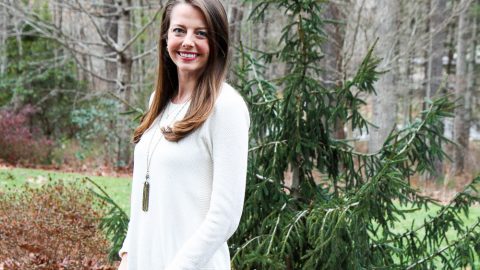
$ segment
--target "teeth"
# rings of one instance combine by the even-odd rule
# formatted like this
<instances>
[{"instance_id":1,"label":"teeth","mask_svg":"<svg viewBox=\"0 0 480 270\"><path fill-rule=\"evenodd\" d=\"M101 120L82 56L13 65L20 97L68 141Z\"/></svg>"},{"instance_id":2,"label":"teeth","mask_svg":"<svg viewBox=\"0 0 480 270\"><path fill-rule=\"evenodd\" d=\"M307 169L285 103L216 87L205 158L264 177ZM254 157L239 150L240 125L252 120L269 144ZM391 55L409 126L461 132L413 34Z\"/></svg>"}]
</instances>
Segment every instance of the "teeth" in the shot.
<instances>
[{"instance_id":1,"label":"teeth","mask_svg":"<svg viewBox=\"0 0 480 270\"><path fill-rule=\"evenodd\" d=\"M180 52L180 54L179 52L180 56L188 58L193 58L197 55L196 54L188 53L184 53Z\"/></svg>"}]
</instances>

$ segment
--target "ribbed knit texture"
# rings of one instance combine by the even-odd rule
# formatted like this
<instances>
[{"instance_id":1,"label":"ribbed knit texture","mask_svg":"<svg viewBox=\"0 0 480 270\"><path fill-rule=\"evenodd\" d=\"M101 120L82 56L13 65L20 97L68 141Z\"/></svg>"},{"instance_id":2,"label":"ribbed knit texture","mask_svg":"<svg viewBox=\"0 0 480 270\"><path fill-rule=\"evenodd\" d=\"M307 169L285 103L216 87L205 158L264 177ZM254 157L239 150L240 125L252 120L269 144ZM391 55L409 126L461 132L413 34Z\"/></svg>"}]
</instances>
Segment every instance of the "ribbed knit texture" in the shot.
<instances>
[{"instance_id":1,"label":"ribbed knit texture","mask_svg":"<svg viewBox=\"0 0 480 270\"><path fill-rule=\"evenodd\" d=\"M208 269L223 270L230 269L230 256L226 240L236 231L242 212L246 181L248 145L248 132L250 121L247 107L241 96L228 84L224 83L212 113L202 126L178 142L170 142L162 138L151 158L150 173L150 195L148 212L142 212L142 194L147 166L147 149L151 139L155 135L150 147L150 155L161 134L160 130L153 131L167 124L165 117L159 125L158 120L144 134L135 147L130 220L127 236L119 253L128 252L128 270L189 270ZM171 119L183 105L170 103L169 108ZM187 110L188 103L176 119L182 119Z\"/></svg>"}]
</instances>

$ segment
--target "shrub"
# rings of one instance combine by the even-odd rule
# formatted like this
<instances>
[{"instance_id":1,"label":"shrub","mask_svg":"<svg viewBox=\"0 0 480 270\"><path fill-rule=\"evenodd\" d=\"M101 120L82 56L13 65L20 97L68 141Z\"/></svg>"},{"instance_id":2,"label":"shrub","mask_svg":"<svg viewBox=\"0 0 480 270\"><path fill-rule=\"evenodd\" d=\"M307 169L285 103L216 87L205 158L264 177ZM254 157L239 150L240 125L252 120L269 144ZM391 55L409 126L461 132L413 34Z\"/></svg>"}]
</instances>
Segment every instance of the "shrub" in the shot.
<instances>
[{"instance_id":1,"label":"shrub","mask_svg":"<svg viewBox=\"0 0 480 270\"><path fill-rule=\"evenodd\" d=\"M98 203L90 192L73 184L64 184L61 180L55 183L51 181L37 190L24 185L19 192L0 195L0 269L101 269L105 270L116 269L115 265L109 265L107 257L109 244L103 233L98 227L99 221L104 212L104 206Z\"/></svg>"},{"instance_id":2,"label":"shrub","mask_svg":"<svg viewBox=\"0 0 480 270\"><path fill-rule=\"evenodd\" d=\"M11 110L7 109L0 110L0 158L5 160L6 162L14 164L16 163L31 164L45 163L49 162L49 156L52 150L53 142L43 136L39 130L35 128L30 128L29 121L30 117L35 111L34 107L27 105L17 113Z\"/></svg>"}]
</instances>

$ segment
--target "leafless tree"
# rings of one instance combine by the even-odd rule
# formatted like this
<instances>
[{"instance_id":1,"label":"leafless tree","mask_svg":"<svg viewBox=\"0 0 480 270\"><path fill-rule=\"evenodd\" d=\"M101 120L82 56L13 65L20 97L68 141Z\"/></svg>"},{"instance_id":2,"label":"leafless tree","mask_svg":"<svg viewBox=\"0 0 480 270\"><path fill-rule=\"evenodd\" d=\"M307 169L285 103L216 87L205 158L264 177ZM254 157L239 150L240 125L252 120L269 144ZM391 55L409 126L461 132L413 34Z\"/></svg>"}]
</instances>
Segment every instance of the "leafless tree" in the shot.
<instances>
[{"instance_id":1,"label":"leafless tree","mask_svg":"<svg viewBox=\"0 0 480 270\"><path fill-rule=\"evenodd\" d=\"M379 126L379 128L371 130L368 149L372 152L377 151L382 147L384 141L396 123L397 103L397 99L395 74L392 72L387 72L381 76L379 80L376 84L377 93L373 107L373 123ZM382 1L377 4L377 15L374 21L378 36L380 37L376 49L377 54L382 57L382 61L380 65L380 69L387 70L394 68L394 57L396 42L397 17L399 10L399 6L397 1Z\"/></svg>"},{"instance_id":2,"label":"leafless tree","mask_svg":"<svg viewBox=\"0 0 480 270\"><path fill-rule=\"evenodd\" d=\"M465 162L465 153L468 148L470 121L469 117L470 101L470 94L467 85L467 48L470 30L468 27L468 11L472 1L470 0L461 0L460 4L461 10L458 18L457 43L456 51L457 55L456 62L456 84L455 95L459 103L455 110L454 127L454 141L458 144L454 152L454 161L452 171L456 176L464 172Z\"/></svg>"},{"instance_id":3,"label":"leafless tree","mask_svg":"<svg viewBox=\"0 0 480 270\"><path fill-rule=\"evenodd\" d=\"M7 29L7 25L8 15L5 9L5 7L0 7L0 74L4 74L7 66L7 62L8 60L6 50Z\"/></svg>"}]
</instances>

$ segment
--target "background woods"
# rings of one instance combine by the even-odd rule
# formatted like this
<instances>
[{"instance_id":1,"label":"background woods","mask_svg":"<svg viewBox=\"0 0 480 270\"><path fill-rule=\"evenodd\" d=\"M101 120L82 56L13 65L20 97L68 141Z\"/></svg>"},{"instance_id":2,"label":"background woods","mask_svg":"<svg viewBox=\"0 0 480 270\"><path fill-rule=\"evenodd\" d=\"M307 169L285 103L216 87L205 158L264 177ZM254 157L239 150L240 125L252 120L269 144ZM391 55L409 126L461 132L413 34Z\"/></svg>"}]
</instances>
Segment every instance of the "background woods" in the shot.
<instances>
[{"instance_id":1,"label":"background woods","mask_svg":"<svg viewBox=\"0 0 480 270\"><path fill-rule=\"evenodd\" d=\"M131 167L131 146L129 139L136 122L126 112L142 112L145 108L146 98L152 90L155 72L159 17L163 1L83 1L79 0L17 1L1 0L0 5L0 61L0 100L4 113L11 110L17 114L28 105L32 108L24 110L29 122L29 132L55 142L53 146L45 146L50 155L42 161L51 164L77 164L103 165L111 167ZM327 1L319 16L330 23L322 24L321 56L317 61L322 70L316 77L331 86L352 77L370 47L376 42L374 54L382 59L378 70L386 71L375 84L376 94L363 95L369 103L364 109L367 119L374 125L367 135L359 136L359 130L351 130L339 120L336 133L342 138L368 142L368 151L372 153L378 151L391 130L406 124L425 107L423 99L452 93L459 100L454 119L444 122L445 135L458 143L458 147L450 149L454 162L452 167L437 162L436 178L446 172L457 174L474 172L475 154L476 144L468 142L477 138L478 62L478 0L450 1L445 0L403 1L346 0L342 1ZM229 80L236 83L239 79L234 70L240 59L239 45L271 52L281 41L281 28L287 21L286 16L277 16L281 10L266 10L261 21L254 22L248 17L256 4L252 2L225 1L230 21L232 43L235 47ZM287 73L286 64L273 58L266 67L265 77L273 80ZM10 153L3 153L2 158L10 162L27 162L17 150Z\"/></svg>"},{"instance_id":2,"label":"background woods","mask_svg":"<svg viewBox=\"0 0 480 270\"><path fill-rule=\"evenodd\" d=\"M131 167L131 131L135 124L130 116L124 116L126 112L142 113L145 108L145 99L152 92L156 61L156 45L158 37L159 13L162 7L162 1L60 1L0 1L2 16L1 33L2 51L1 104L16 112L28 104L33 106L36 111L29 116L38 121L32 121L31 128L38 127L43 135L62 143L63 147L76 148L74 158L83 162L86 156L95 157L94 163L117 167ZM243 15L242 4L227 5L232 19L231 28L233 38L239 39ZM47 163L55 162L59 163L68 162L68 158L61 153L53 153ZM18 163L20 158L8 157L5 153L4 158Z\"/></svg>"},{"instance_id":3,"label":"background woods","mask_svg":"<svg viewBox=\"0 0 480 270\"><path fill-rule=\"evenodd\" d=\"M478 207L479 140L480 55L479 34L480 0L409 0L251 1L223 0L229 17L232 46L232 62L228 79L248 101L252 119L247 194L242 223L230 243L233 265L238 269L352 269L378 267L416 269L479 267L479 217L467 219L459 213ZM165 1L133 0L0 0L0 158L4 163L95 171L131 169L133 144L129 143L133 129L146 108L147 99L153 88L161 10ZM124 236L127 213L112 202L112 209L102 223L113 243L110 254L113 258ZM400 227L410 213L425 211L430 207L436 210L424 219Z\"/></svg>"}]
</instances>

